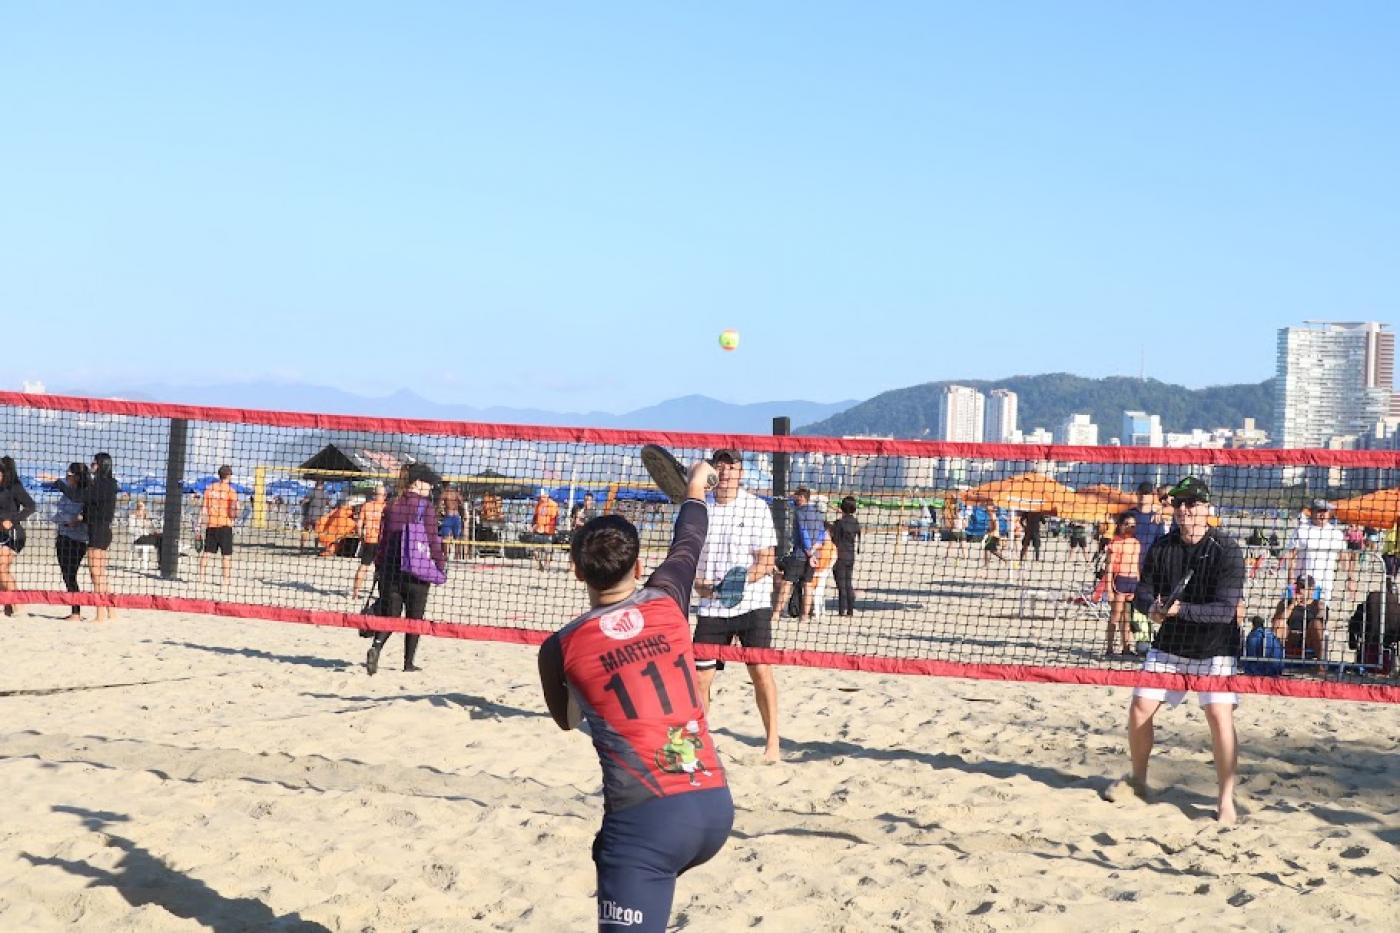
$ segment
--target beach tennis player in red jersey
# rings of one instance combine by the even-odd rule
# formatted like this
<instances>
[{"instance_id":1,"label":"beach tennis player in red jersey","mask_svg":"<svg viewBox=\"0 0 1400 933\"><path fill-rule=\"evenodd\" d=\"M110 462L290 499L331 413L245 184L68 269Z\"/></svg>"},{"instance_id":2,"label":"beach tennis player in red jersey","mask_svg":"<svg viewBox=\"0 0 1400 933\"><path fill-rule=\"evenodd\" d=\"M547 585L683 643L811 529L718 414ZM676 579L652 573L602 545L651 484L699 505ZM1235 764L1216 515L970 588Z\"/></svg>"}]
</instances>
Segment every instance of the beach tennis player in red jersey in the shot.
<instances>
[{"instance_id":1,"label":"beach tennis player in red jersey","mask_svg":"<svg viewBox=\"0 0 1400 933\"><path fill-rule=\"evenodd\" d=\"M722 767L714 751L698 691L688 613L697 560L706 538L708 515L704 494L714 468L703 461L690 467L686 500L680 507L668 556L640 590L635 587L642 574L637 528L620 515L605 515L588 521L571 539L571 555L576 577L587 585L591 609L550 636L540 648L539 669L545 701L559 728L572 729L585 719L603 770L604 819L594 842L599 930L665 931L678 875L711 859L725 843L733 821L733 804Z\"/></svg>"}]
</instances>

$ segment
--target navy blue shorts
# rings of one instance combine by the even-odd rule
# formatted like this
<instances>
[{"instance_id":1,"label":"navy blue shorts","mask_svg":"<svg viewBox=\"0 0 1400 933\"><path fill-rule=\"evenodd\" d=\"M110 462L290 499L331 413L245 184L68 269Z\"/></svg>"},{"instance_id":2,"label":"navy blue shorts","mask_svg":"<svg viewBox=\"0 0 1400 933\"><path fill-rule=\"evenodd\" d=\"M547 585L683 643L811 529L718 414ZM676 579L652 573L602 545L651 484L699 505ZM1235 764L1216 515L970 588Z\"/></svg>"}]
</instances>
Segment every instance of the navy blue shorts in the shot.
<instances>
[{"instance_id":1,"label":"navy blue shorts","mask_svg":"<svg viewBox=\"0 0 1400 933\"><path fill-rule=\"evenodd\" d=\"M734 807L728 787L665 796L606 816L593 844L597 883L598 929L604 931L628 930L643 933L662 933L666 930L678 875L711 859L723 846L733 824Z\"/></svg>"}]
</instances>

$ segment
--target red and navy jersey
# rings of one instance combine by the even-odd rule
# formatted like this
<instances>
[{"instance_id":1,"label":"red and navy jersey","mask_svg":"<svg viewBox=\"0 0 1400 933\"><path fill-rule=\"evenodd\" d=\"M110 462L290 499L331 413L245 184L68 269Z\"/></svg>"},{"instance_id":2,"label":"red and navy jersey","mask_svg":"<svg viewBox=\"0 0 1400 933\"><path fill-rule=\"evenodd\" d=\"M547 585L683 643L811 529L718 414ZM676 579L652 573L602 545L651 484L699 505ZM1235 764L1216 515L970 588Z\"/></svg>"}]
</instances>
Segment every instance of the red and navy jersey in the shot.
<instances>
[{"instance_id":1,"label":"red and navy jersey","mask_svg":"<svg viewBox=\"0 0 1400 933\"><path fill-rule=\"evenodd\" d=\"M557 632L565 680L589 727L603 771L605 809L611 813L655 798L725 786L725 777L713 747L699 695L688 614L689 597L707 519L703 503L689 501L683 505L669 555L640 592L625 600L589 611Z\"/></svg>"}]
</instances>

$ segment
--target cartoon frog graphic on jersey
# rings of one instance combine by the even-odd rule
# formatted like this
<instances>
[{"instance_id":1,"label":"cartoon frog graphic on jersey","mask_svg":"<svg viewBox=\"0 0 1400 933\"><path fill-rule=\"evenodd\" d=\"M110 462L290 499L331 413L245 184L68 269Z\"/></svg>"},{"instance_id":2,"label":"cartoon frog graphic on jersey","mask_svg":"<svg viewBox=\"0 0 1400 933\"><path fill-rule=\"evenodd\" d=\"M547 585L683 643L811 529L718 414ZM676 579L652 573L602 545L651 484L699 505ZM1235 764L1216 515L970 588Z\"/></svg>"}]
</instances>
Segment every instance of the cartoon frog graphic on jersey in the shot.
<instances>
[{"instance_id":1,"label":"cartoon frog graphic on jersey","mask_svg":"<svg viewBox=\"0 0 1400 933\"><path fill-rule=\"evenodd\" d=\"M690 720L683 726L667 727L667 743L656 752L655 761L658 768L666 773L686 773L692 786L699 786L700 783L696 775L697 770L706 777L711 776L711 772L707 770L697 756L697 751L703 747L703 741L698 737L699 727L695 720Z\"/></svg>"}]
</instances>

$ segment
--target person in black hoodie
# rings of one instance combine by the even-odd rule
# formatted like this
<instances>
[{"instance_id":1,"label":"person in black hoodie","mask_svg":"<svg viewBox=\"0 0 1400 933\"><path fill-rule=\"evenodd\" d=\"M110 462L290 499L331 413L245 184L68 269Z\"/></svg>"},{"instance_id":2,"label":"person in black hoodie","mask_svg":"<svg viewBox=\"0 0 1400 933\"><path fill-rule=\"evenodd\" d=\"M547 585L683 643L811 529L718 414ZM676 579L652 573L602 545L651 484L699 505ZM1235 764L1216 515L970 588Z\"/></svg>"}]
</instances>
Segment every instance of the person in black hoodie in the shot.
<instances>
[{"instance_id":1,"label":"person in black hoodie","mask_svg":"<svg viewBox=\"0 0 1400 933\"><path fill-rule=\"evenodd\" d=\"M1143 672L1194 676L1234 676L1242 638L1237 620L1244 595L1245 571L1242 549L1233 539L1208 525L1210 490L1197 476L1186 476L1169 491L1173 515L1172 530L1157 539L1148 552L1134 595L1134 606L1160 626L1142 667ZM1198 691L1198 698L1210 727L1218 784L1217 821L1227 825L1236 821L1233 793L1236 781L1237 739L1232 712L1239 701L1234 691ZM1106 789L1104 796L1111 801L1128 792L1147 797L1147 766L1154 742L1153 718L1164 700L1175 706L1184 698L1185 690L1136 687L1130 708L1128 730L1132 775Z\"/></svg>"},{"instance_id":2,"label":"person in black hoodie","mask_svg":"<svg viewBox=\"0 0 1400 933\"><path fill-rule=\"evenodd\" d=\"M34 502L20 481L15 460L9 456L2 456L0 460L0 591L13 591L17 588L12 571L13 559L24 548L25 538L23 522L35 512ZM3 606L4 616L14 616L18 611L14 605L7 603Z\"/></svg>"},{"instance_id":3,"label":"person in black hoodie","mask_svg":"<svg viewBox=\"0 0 1400 933\"><path fill-rule=\"evenodd\" d=\"M830 534L838 550L832 573L838 589L838 616L853 616L855 592L853 585L853 569L861 533L859 523L855 516L857 502L854 497L848 495L841 500L839 507L841 515L832 525Z\"/></svg>"},{"instance_id":4,"label":"person in black hoodie","mask_svg":"<svg viewBox=\"0 0 1400 933\"><path fill-rule=\"evenodd\" d=\"M108 453L100 452L93 456L91 480L83 495L83 518L88 528L88 544L87 557L94 593L101 594L111 593L107 578L108 551L113 540L112 524L115 517L118 489L113 470L112 458ZM98 604L95 609L95 622L114 621L115 613L111 607Z\"/></svg>"}]
</instances>

